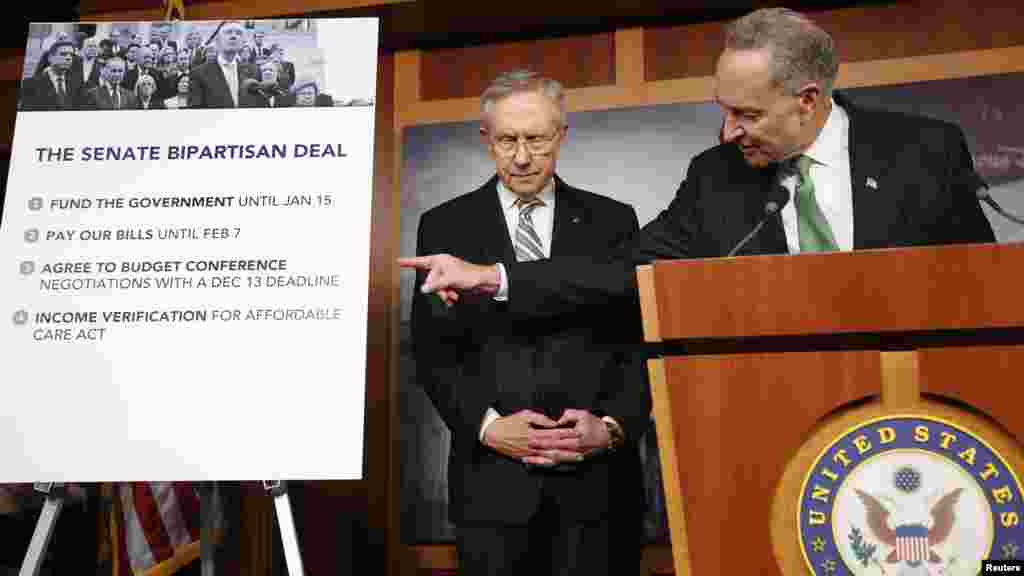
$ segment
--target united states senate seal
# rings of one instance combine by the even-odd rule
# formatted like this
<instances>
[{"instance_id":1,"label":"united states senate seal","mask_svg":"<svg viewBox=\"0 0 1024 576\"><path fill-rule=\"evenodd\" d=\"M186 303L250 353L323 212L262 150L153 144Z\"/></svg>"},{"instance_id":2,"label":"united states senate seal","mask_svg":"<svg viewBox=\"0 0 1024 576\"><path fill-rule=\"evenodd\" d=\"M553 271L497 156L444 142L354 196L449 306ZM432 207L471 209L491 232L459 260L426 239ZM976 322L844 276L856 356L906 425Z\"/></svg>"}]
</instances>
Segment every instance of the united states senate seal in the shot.
<instances>
[{"instance_id":1,"label":"united states senate seal","mask_svg":"<svg viewBox=\"0 0 1024 576\"><path fill-rule=\"evenodd\" d=\"M983 559L1024 559L1024 504L1020 480L1005 459L980 436L960 425L925 415L885 416L861 423L827 445L808 470L801 489L798 522L801 551L812 574L819 576L861 575L883 576L945 576L978 574Z\"/></svg>"}]
</instances>

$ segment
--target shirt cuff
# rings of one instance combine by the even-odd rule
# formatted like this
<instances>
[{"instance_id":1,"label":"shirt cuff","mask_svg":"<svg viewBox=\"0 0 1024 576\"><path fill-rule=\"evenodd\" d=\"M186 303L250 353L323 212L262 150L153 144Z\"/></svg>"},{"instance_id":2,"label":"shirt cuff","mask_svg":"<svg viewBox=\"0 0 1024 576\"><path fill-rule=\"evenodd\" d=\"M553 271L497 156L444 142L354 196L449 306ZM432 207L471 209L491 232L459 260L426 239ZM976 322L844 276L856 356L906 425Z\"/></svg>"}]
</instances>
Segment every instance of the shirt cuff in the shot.
<instances>
[{"instance_id":1,"label":"shirt cuff","mask_svg":"<svg viewBox=\"0 0 1024 576\"><path fill-rule=\"evenodd\" d=\"M479 434L479 440L483 442L485 432L487 428L492 422L501 417L499 413L491 407L488 407L481 424Z\"/></svg>"},{"instance_id":2,"label":"shirt cuff","mask_svg":"<svg viewBox=\"0 0 1024 576\"><path fill-rule=\"evenodd\" d=\"M500 284L497 293L493 296L493 300L498 301L508 301L508 282L505 268L502 263L498 262L496 266L498 270L500 279Z\"/></svg>"}]
</instances>

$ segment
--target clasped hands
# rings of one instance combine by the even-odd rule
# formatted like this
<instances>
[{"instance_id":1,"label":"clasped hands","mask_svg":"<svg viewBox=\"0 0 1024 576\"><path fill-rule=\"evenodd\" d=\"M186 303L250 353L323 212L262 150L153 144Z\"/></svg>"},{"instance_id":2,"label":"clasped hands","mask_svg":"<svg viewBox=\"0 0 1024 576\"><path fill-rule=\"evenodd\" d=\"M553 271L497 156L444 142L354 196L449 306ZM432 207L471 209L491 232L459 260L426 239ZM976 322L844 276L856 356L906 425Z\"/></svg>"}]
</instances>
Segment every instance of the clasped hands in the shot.
<instances>
[{"instance_id":1,"label":"clasped hands","mask_svg":"<svg viewBox=\"0 0 1024 576\"><path fill-rule=\"evenodd\" d=\"M579 463L588 457L603 452L609 447L611 439L607 426L600 418L585 410L567 409L556 421L543 414L532 410L523 410L507 416L499 417L488 425L483 436L483 443L494 450L510 458L519 460L526 464L544 467L552 467L565 463Z\"/></svg>"}]
</instances>

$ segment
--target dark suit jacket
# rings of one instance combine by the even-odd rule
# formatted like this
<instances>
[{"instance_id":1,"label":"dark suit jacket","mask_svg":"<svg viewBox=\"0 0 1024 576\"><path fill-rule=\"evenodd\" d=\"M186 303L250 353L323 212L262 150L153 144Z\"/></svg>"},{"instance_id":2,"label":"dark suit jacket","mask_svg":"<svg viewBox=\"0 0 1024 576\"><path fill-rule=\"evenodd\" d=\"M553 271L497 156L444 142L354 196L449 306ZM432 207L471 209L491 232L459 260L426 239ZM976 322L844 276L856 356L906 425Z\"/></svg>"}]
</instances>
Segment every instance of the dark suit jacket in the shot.
<instances>
[{"instance_id":1,"label":"dark suit jacket","mask_svg":"<svg viewBox=\"0 0 1024 576\"><path fill-rule=\"evenodd\" d=\"M149 108L144 108L150 110L161 109L167 109L162 98L158 98L155 93L151 98L149 104ZM141 99L136 99L134 109L144 109L142 103Z\"/></svg>"},{"instance_id":2,"label":"dark suit jacket","mask_svg":"<svg viewBox=\"0 0 1024 576\"><path fill-rule=\"evenodd\" d=\"M170 71L158 70L154 70L157 88L156 95L162 100L175 96L177 92L177 82L181 75L178 71L174 70Z\"/></svg>"},{"instance_id":3,"label":"dark suit jacket","mask_svg":"<svg viewBox=\"0 0 1024 576\"><path fill-rule=\"evenodd\" d=\"M190 108L236 108L229 86L222 70L218 62L213 62L200 65L192 71L190 79ZM243 80L248 79L258 79L258 73L252 66L240 63L237 66L238 82L240 95L238 107L258 107L258 100L244 97Z\"/></svg>"},{"instance_id":4,"label":"dark suit jacket","mask_svg":"<svg viewBox=\"0 0 1024 576\"><path fill-rule=\"evenodd\" d=\"M110 92L106 87L101 85L93 88L87 92L86 102L84 108L96 110L114 110L114 102ZM135 93L118 86L119 109L137 109L137 99Z\"/></svg>"},{"instance_id":5,"label":"dark suit jacket","mask_svg":"<svg viewBox=\"0 0 1024 576\"><path fill-rule=\"evenodd\" d=\"M88 77L84 77L84 61L80 68L83 72L83 93L98 85L99 84L100 76L100 67L98 59L94 59L90 73Z\"/></svg>"},{"instance_id":6,"label":"dark suit jacket","mask_svg":"<svg viewBox=\"0 0 1024 576\"><path fill-rule=\"evenodd\" d=\"M917 116L857 108L836 92L835 101L848 112L855 249L994 242L994 234L976 199L973 163L961 129L952 123ZM510 310L535 317L561 314L583 304L600 304L635 294L634 266L658 259L716 257L725 255L763 218L765 203L778 185L777 166L757 170L748 166L735 144L721 144L695 157L670 206L603 262L521 263L503 259L509 276ZM788 250L780 216L774 216L740 254L786 254Z\"/></svg>"},{"instance_id":7,"label":"dark suit jacket","mask_svg":"<svg viewBox=\"0 0 1024 576\"><path fill-rule=\"evenodd\" d=\"M333 97L325 93L317 93L313 106L316 107L335 107L335 102ZM280 101L275 107L295 107L296 105L295 93L289 92L281 96Z\"/></svg>"},{"instance_id":8,"label":"dark suit jacket","mask_svg":"<svg viewBox=\"0 0 1024 576\"><path fill-rule=\"evenodd\" d=\"M21 90L21 110L72 110L79 107L82 90L82 76L71 71L65 75L65 88L66 96L62 105L59 100L56 89L50 79L49 75L45 70L27 79L23 80Z\"/></svg>"},{"instance_id":9,"label":"dark suit jacket","mask_svg":"<svg viewBox=\"0 0 1024 576\"><path fill-rule=\"evenodd\" d=\"M278 78L278 84L282 89L287 90L295 83L296 75L294 65L292 62L282 61L280 67Z\"/></svg>"},{"instance_id":10,"label":"dark suit jacket","mask_svg":"<svg viewBox=\"0 0 1024 576\"><path fill-rule=\"evenodd\" d=\"M206 50L204 46L198 46L192 50L190 60L190 70L194 69L206 63Z\"/></svg>"},{"instance_id":11,"label":"dark suit jacket","mask_svg":"<svg viewBox=\"0 0 1024 576\"><path fill-rule=\"evenodd\" d=\"M126 65L126 70L122 79L121 84L124 88L130 91L133 91L137 82L139 75L139 66L128 68Z\"/></svg>"},{"instance_id":12,"label":"dark suit jacket","mask_svg":"<svg viewBox=\"0 0 1024 576\"><path fill-rule=\"evenodd\" d=\"M634 346L640 339L638 310L627 306L601 314L568 315L551 322L517 322L506 315L490 313L505 306L492 300L446 308L435 296L419 294L422 273L418 278L412 310L418 381L451 431L452 440L448 473L450 514L454 522L525 523L536 511L543 491L556 496L566 517L588 519L632 509L638 516L643 508L642 478L635 442L649 425L650 399L645 371ZM616 418L628 436L625 448L594 458L570 471L531 469L488 448L479 441L479 429L488 406L505 416L529 408L557 419L566 408L577 408ZM493 179L480 188L427 211L420 219L417 250L421 254L445 252L476 261L514 258L514 251ZM607 251L638 229L636 214L629 205L574 188L557 179L551 261ZM613 497L622 508L608 505Z\"/></svg>"}]
</instances>

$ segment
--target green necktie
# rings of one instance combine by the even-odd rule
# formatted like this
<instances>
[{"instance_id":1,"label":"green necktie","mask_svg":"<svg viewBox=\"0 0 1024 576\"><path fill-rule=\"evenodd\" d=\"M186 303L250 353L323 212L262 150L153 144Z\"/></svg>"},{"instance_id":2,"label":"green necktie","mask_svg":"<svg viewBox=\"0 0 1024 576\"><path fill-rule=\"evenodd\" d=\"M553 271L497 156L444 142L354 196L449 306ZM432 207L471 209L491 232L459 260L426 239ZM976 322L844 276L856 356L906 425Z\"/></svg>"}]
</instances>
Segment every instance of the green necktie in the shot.
<instances>
[{"instance_id":1,"label":"green necktie","mask_svg":"<svg viewBox=\"0 0 1024 576\"><path fill-rule=\"evenodd\" d=\"M810 176L810 168L812 161L810 157L802 155L795 160L799 176L795 197L795 205L797 216L800 249L802 253L837 251L838 247L831 228L820 208L815 198L814 183Z\"/></svg>"}]
</instances>

